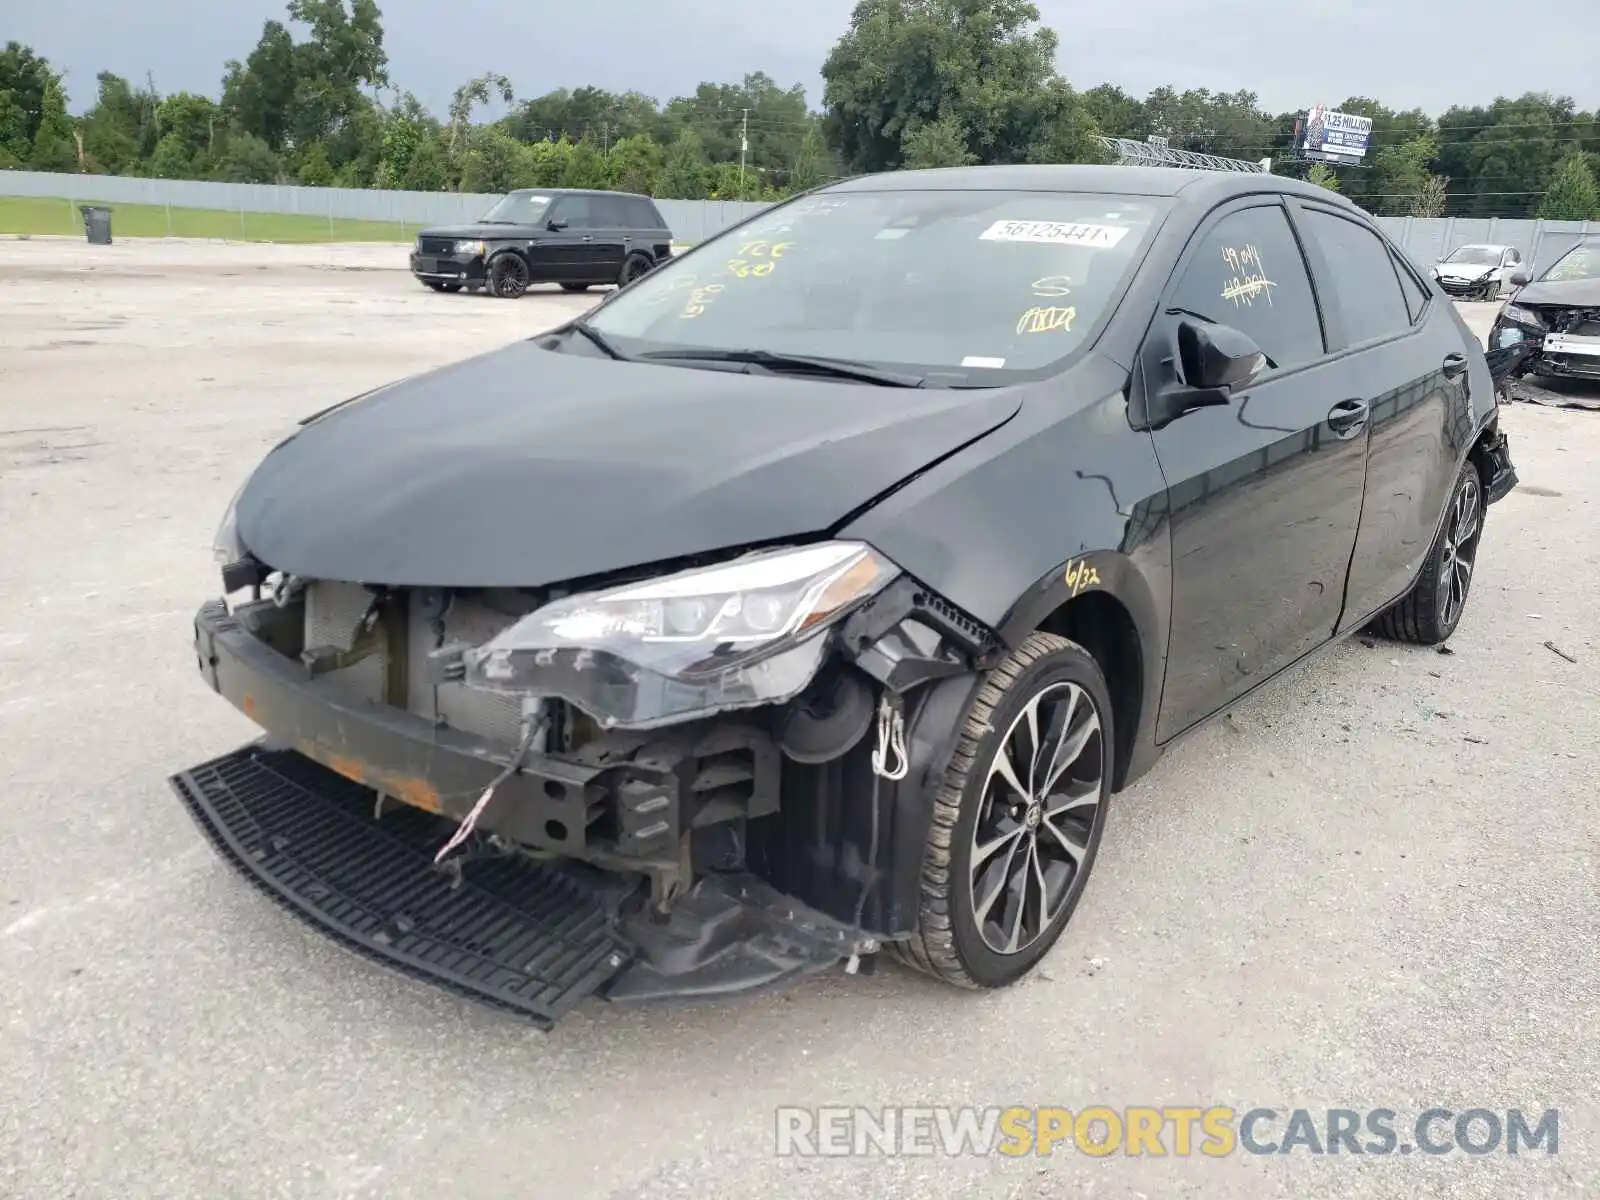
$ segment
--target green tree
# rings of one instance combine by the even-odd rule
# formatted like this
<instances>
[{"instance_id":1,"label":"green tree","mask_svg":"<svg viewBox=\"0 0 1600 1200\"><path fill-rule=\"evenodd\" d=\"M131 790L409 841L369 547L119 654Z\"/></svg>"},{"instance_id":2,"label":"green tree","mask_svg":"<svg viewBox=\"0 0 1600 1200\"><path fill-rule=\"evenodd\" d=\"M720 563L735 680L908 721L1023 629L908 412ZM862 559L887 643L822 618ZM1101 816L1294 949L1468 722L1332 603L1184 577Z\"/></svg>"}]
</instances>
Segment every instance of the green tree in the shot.
<instances>
[{"instance_id":1,"label":"green tree","mask_svg":"<svg viewBox=\"0 0 1600 1200\"><path fill-rule=\"evenodd\" d=\"M1103 84L1082 93L1083 104L1099 129L1108 136L1129 138L1142 140L1149 131L1146 127L1143 103L1113 84Z\"/></svg>"},{"instance_id":2,"label":"green tree","mask_svg":"<svg viewBox=\"0 0 1600 1200\"><path fill-rule=\"evenodd\" d=\"M691 128L679 133L667 149L660 185L662 196L685 199L702 199L708 196L711 188L710 165L702 139Z\"/></svg>"},{"instance_id":3,"label":"green tree","mask_svg":"<svg viewBox=\"0 0 1600 1200\"><path fill-rule=\"evenodd\" d=\"M395 105L383 115L380 154L374 182L379 188L395 188L404 186L402 181L407 177L411 164L426 143L438 136L438 126L414 95L408 92L403 94Z\"/></svg>"},{"instance_id":4,"label":"green tree","mask_svg":"<svg viewBox=\"0 0 1600 1200\"><path fill-rule=\"evenodd\" d=\"M407 190L436 192L453 190L455 185L441 138L437 133L429 136L417 146L398 181L400 187Z\"/></svg>"},{"instance_id":5,"label":"green tree","mask_svg":"<svg viewBox=\"0 0 1600 1200\"><path fill-rule=\"evenodd\" d=\"M458 190L467 193L503 193L519 187L532 186L534 177L534 163L528 147L501 129L492 126L476 128L470 132Z\"/></svg>"},{"instance_id":6,"label":"green tree","mask_svg":"<svg viewBox=\"0 0 1600 1200\"><path fill-rule=\"evenodd\" d=\"M1551 220L1579 221L1600 218L1600 193L1592 170L1584 153L1574 151L1562 160L1540 202L1537 212L1539 218Z\"/></svg>"},{"instance_id":7,"label":"green tree","mask_svg":"<svg viewBox=\"0 0 1600 1200\"><path fill-rule=\"evenodd\" d=\"M1103 163L1112 158L1099 141L1100 129L1088 104L1063 81L1056 80L1036 97L1032 122L1034 134L1027 151L1027 161L1037 163Z\"/></svg>"},{"instance_id":8,"label":"green tree","mask_svg":"<svg viewBox=\"0 0 1600 1200\"><path fill-rule=\"evenodd\" d=\"M873 171L898 167L905 161L905 136L919 128L949 118L966 131L967 150L980 162L999 163L1024 161L1038 133L1030 119L1037 114L1039 97L1057 78L1052 66L1058 42L1053 31L1037 26L1040 10L1029 0L858 0L849 28L823 62L825 127L829 141L852 171Z\"/></svg>"},{"instance_id":9,"label":"green tree","mask_svg":"<svg viewBox=\"0 0 1600 1200\"><path fill-rule=\"evenodd\" d=\"M606 160L593 138L584 137L575 145L565 166L560 186L572 188L605 188L607 184L607 173Z\"/></svg>"},{"instance_id":10,"label":"green tree","mask_svg":"<svg viewBox=\"0 0 1600 1200\"><path fill-rule=\"evenodd\" d=\"M187 163L187 170L196 171L193 175L167 174L162 178L179 179L185 178L202 179L209 175L219 127L226 131L227 126L213 101L186 91L175 91L155 108L155 123L163 139L155 148L163 163L163 170L179 170L180 163Z\"/></svg>"},{"instance_id":11,"label":"green tree","mask_svg":"<svg viewBox=\"0 0 1600 1200\"><path fill-rule=\"evenodd\" d=\"M803 191L819 186L835 175L830 153L823 139L819 123L813 122L807 130L795 150L788 176L789 189L796 192Z\"/></svg>"},{"instance_id":12,"label":"green tree","mask_svg":"<svg viewBox=\"0 0 1600 1200\"><path fill-rule=\"evenodd\" d=\"M73 171L79 168L79 162L74 125L66 110L65 96L58 80L53 79L47 84L42 98L40 118L36 128L29 164L38 171Z\"/></svg>"},{"instance_id":13,"label":"green tree","mask_svg":"<svg viewBox=\"0 0 1600 1200\"><path fill-rule=\"evenodd\" d=\"M496 94L509 105L514 99L512 84L504 75L488 72L467 82L457 89L453 96L449 112L449 142L452 152L463 144L474 107L489 104Z\"/></svg>"},{"instance_id":14,"label":"green tree","mask_svg":"<svg viewBox=\"0 0 1600 1200\"><path fill-rule=\"evenodd\" d=\"M235 130L229 135L216 169L216 178L223 181L241 183L276 183L282 175L282 164L278 156L264 140L252 134Z\"/></svg>"},{"instance_id":15,"label":"green tree","mask_svg":"<svg viewBox=\"0 0 1600 1200\"><path fill-rule=\"evenodd\" d=\"M296 180L301 186L320 187L332 186L335 182L336 175L326 147L321 141L315 141L300 150L298 157L298 164L296 170Z\"/></svg>"},{"instance_id":16,"label":"green tree","mask_svg":"<svg viewBox=\"0 0 1600 1200\"><path fill-rule=\"evenodd\" d=\"M1498 98L1488 107L1451 108L1438 121L1440 145L1437 168L1458 182L1458 215L1478 217L1500 216L1519 217L1532 216L1540 195L1569 151L1580 148L1584 127L1592 128L1591 117L1578 113L1572 98L1530 92L1516 99Z\"/></svg>"},{"instance_id":17,"label":"green tree","mask_svg":"<svg viewBox=\"0 0 1600 1200\"><path fill-rule=\"evenodd\" d=\"M135 91L126 79L109 72L101 72L97 78L98 90L97 101L78 123L84 142L87 170L116 174L135 174L153 150L157 139L156 114L159 98L150 90Z\"/></svg>"},{"instance_id":18,"label":"green tree","mask_svg":"<svg viewBox=\"0 0 1600 1200\"><path fill-rule=\"evenodd\" d=\"M925 123L913 123L902 138L902 161L905 168L938 168L968 165L976 162L978 158L967 149L969 133L955 116L947 116L937 120Z\"/></svg>"},{"instance_id":19,"label":"green tree","mask_svg":"<svg viewBox=\"0 0 1600 1200\"><path fill-rule=\"evenodd\" d=\"M1327 164L1320 162L1312 163L1306 177L1307 182L1334 192L1340 192L1340 180L1332 168Z\"/></svg>"},{"instance_id":20,"label":"green tree","mask_svg":"<svg viewBox=\"0 0 1600 1200\"><path fill-rule=\"evenodd\" d=\"M40 122L43 116L46 91L52 83L59 86L60 78L45 59L37 56L30 48L10 40L0 52L0 147L19 163L31 159Z\"/></svg>"},{"instance_id":21,"label":"green tree","mask_svg":"<svg viewBox=\"0 0 1600 1200\"><path fill-rule=\"evenodd\" d=\"M1449 178L1441 175L1430 174L1422 184L1414 201L1410 215L1426 218L1444 217L1447 211Z\"/></svg>"},{"instance_id":22,"label":"green tree","mask_svg":"<svg viewBox=\"0 0 1600 1200\"><path fill-rule=\"evenodd\" d=\"M607 156L607 177L609 185L617 190L655 196L661 182L661 174L665 156L662 147L646 132L617 141Z\"/></svg>"},{"instance_id":23,"label":"green tree","mask_svg":"<svg viewBox=\"0 0 1600 1200\"><path fill-rule=\"evenodd\" d=\"M560 187L575 148L571 141L564 138L559 140L535 142L527 148L533 167L533 175L529 186L551 188Z\"/></svg>"},{"instance_id":24,"label":"green tree","mask_svg":"<svg viewBox=\"0 0 1600 1200\"><path fill-rule=\"evenodd\" d=\"M222 92L222 108L233 126L262 140L272 149L281 151L294 123L293 109L298 81L296 50L291 34L281 22L270 20L265 23L256 47L243 64L233 60L227 63Z\"/></svg>"}]
</instances>

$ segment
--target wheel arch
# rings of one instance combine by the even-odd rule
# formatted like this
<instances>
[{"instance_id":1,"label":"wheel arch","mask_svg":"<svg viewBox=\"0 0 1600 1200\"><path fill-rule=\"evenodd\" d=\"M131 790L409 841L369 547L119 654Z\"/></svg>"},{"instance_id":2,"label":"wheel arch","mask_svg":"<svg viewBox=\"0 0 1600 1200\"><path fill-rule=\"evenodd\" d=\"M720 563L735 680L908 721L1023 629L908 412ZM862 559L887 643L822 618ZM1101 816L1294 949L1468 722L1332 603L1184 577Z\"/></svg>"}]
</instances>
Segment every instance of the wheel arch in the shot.
<instances>
[{"instance_id":1,"label":"wheel arch","mask_svg":"<svg viewBox=\"0 0 1600 1200\"><path fill-rule=\"evenodd\" d=\"M520 259L532 275L532 261L526 248L515 244L506 244L496 247L491 247L484 260L486 273L496 261L503 258L507 255L512 255Z\"/></svg>"},{"instance_id":2,"label":"wheel arch","mask_svg":"<svg viewBox=\"0 0 1600 1200\"><path fill-rule=\"evenodd\" d=\"M1120 791L1136 774L1136 752L1142 741L1149 741L1166 659L1167 606L1159 601L1143 570L1133 558L1118 551L1096 551L1075 556L1041 579L1012 609L998 631L1004 643L1014 647L1034 631L1053 633L1083 646L1100 665L1112 697L1115 734L1112 788Z\"/></svg>"}]
</instances>

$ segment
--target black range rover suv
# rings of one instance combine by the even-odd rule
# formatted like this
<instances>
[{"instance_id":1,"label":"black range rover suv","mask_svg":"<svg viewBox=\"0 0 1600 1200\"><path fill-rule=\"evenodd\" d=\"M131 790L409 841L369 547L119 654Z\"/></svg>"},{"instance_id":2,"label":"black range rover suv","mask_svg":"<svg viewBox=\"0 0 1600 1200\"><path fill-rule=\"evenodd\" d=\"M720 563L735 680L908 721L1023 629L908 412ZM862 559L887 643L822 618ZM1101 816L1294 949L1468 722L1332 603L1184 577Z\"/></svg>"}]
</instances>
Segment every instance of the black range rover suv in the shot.
<instances>
[{"instance_id":1,"label":"black range rover suv","mask_svg":"<svg viewBox=\"0 0 1600 1200\"><path fill-rule=\"evenodd\" d=\"M520 297L532 283L555 282L568 291L581 291L592 285L625 285L671 256L672 233L652 200L646 196L617 192L527 188L509 193L475 224L421 230L411 256L411 272L428 287L447 292L484 288L503 299Z\"/></svg>"}]
</instances>

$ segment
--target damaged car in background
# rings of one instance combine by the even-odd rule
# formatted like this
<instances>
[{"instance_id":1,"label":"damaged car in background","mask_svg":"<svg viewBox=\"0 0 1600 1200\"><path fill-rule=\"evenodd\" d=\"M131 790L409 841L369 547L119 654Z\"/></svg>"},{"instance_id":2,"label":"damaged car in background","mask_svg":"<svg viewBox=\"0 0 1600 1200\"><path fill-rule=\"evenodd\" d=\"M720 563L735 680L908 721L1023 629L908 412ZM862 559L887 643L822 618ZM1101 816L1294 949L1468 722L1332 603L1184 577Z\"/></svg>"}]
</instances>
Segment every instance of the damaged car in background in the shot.
<instances>
[{"instance_id":1,"label":"damaged car in background","mask_svg":"<svg viewBox=\"0 0 1600 1200\"><path fill-rule=\"evenodd\" d=\"M832 968L867 970L882 951L958 987L1002 987L1027 975L1059 938L1083 896L1115 793L1140 777L1175 739L1319 649L1363 628L1419 644L1446 640L1462 618L1488 507L1516 483L1484 353L1459 316L1356 207L1318 187L1276 177L1133 167L1039 166L901 172L836 183L765 211L657 269L561 328L317 413L264 458L228 509L216 541L222 596L200 607L193 641L202 678L264 731L260 740L174 774L173 789L220 852L267 893L347 946L548 1025L587 996L626 1001L728 994Z\"/></svg>"},{"instance_id":2,"label":"damaged car in background","mask_svg":"<svg viewBox=\"0 0 1600 1200\"><path fill-rule=\"evenodd\" d=\"M1525 391L1553 381L1568 381L1600 387L1600 239L1575 244L1533 280L1523 271L1516 272L1512 281L1517 290L1500 309L1489 336L1489 357L1494 377L1503 388Z\"/></svg>"},{"instance_id":3,"label":"damaged car in background","mask_svg":"<svg viewBox=\"0 0 1600 1200\"><path fill-rule=\"evenodd\" d=\"M1512 276L1522 265L1521 252L1512 246L1472 244L1459 247L1439 261L1432 270L1433 277L1451 297L1482 301L1494 301L1511 285Z\"/></svg>"}]
</instances>

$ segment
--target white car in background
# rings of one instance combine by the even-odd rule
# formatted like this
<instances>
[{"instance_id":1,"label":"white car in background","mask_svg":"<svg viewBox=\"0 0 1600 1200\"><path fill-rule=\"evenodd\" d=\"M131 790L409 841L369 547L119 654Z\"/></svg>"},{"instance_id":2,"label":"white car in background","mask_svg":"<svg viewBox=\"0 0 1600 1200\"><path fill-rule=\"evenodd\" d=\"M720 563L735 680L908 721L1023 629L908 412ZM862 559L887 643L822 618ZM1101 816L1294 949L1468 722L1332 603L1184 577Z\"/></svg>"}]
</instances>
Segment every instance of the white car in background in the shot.
<instances>
[{"instance_id":1,"label":"white car in background","mask_svg":"<svg viewBox=\"0 0 1600 1200\"><path fill-rule=\"evenodd\" d=\"M1469 244L1457 248L1438 262L1432 270L1433 276L1451 296L1489 301L1497 299L1503 290L1509 288L1511 274L1522 265L1522 257L1516 247L1488 244Z\"/></svg>"}]
</instances>

